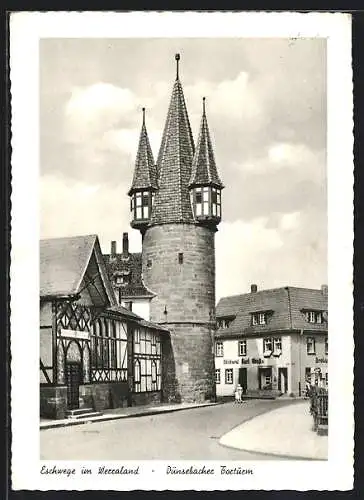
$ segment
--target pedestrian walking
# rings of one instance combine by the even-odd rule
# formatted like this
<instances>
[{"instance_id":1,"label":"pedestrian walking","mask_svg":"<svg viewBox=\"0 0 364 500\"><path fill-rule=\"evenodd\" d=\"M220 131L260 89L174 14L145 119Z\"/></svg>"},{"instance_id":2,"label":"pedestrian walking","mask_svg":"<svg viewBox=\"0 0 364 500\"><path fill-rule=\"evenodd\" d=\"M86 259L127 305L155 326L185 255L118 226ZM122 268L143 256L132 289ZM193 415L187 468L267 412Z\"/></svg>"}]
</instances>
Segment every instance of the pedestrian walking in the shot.
<instances>
[{"instance_id":1,"label":"pedestrian walking","mask_svg":"<svg viewBox=\"0 0 364 500\"><path fill-rule=\"evenodd\" d=\"M242 397L243 390L240 384L238 384L235 393L235 404L241 404L243 402Z\"/></svg>"}]
</instances>

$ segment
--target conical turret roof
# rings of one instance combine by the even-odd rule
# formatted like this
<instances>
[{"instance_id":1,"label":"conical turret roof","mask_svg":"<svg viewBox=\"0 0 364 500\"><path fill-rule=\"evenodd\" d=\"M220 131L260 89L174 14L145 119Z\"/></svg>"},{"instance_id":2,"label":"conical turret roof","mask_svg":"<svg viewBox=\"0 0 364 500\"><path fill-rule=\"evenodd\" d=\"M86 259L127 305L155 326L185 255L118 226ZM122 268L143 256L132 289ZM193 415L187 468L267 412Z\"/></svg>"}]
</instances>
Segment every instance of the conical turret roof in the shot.
<instances>
[{"instance_id":1,"label":"conical turret roof","mask_svg":"<svg viewBox=\"0 0 364 500\"><path fill-rule=\"evenodd\" d=\"M192 166L192 174L190 180L190 186L206 185L210 185L222 188L224 187L219 177L217 169L212 145L207 120L205 106L205 98L203 98L203 112L197 144Z\"/></svg>"},{"instance_id":2,"label":"conical turret roof","mask_svg":"<svg viewBox=\"0 0 364 500\"><path fill-rule=\"evenodd\" d=\"M189 185L192 169L192 163L194 152L194 143L190 125L182 87L179 77L178 68L179 55L176 56L177 66L177 76L174 84L170 103L157 162L158 181L159 189L156 194L150 223L189 222L194 222L189 193Z\"/></svg>"},{"instance_id":3,"label":"conical turret roof","mask_svg":"<svg viewBox=\"0 0 364 500\"><path fill-rule=\"evenodd\" d=\"M129 191L129 194L136 190L143 189L151 189L156 190L158 189L157 176L157 171L152 152L149 140L145 123L145 108L143 108L143 119L138 148L132 185Z\"/></svg>"}]
</instances>

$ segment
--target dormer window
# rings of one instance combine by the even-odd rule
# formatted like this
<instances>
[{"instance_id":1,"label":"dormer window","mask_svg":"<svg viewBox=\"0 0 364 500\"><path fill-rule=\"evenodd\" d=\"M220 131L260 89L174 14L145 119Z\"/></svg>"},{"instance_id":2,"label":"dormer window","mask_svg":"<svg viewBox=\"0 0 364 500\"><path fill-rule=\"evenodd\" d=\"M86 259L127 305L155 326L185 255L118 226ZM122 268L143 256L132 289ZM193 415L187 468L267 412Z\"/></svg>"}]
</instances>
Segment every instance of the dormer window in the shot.
<instances>
[{"instance_id":1,"label":"dormer window","mask_svg":"<svg viewBox=\"0 0 364 500\"><path fill-rule=\"evenodd\" d=\"M258 313L253 313L252 316L252 324L253 326L262 325L266 325L267 323L267 312L260 312Z\"/></svg>"},{"instance_id":2,"label":"dormer window","mask_svg":"<svg viewBox=\"0 0 364 500\"><path fill-rule=\"evenodd\" d=\"M217 327L220 329L224 329L229 328L230 324L232 320L231 318L219 318L217 321Z\"/></svg>"},{"instance_id":3,"label":"dormer window","mask_svg":"<svg viewBox=\"0 0 364 500\"><path fill-rule=\"evenodd\" d=\"M124 284L125 283L125 279L123 275L117 275L115 278L115 284L120 285Z\"/></svg>"},{"instance_id":4,"label":"dormer window","mask_svg":"<svg viewBox=\"0 0 364 500\"><path fill-rule=\"evenodd\" d=\"M205 219L221 219L221 189L216 187L208 186L200 186L194 188L190 191L191 201L196 219L204 220Z\"/></svg>"},{"instance_id":5,"label":"dormer window","mask_svg":"<svg viewBox=\"0 0 364 500\"><path fill-rule=\"evenodd\" d=\"M310 310L309 311L305 311L305 313L306 321L307 321L312 324L320 324L323 322L323 318L322 311L318 311Z\"/></svg>"}]
</instances>

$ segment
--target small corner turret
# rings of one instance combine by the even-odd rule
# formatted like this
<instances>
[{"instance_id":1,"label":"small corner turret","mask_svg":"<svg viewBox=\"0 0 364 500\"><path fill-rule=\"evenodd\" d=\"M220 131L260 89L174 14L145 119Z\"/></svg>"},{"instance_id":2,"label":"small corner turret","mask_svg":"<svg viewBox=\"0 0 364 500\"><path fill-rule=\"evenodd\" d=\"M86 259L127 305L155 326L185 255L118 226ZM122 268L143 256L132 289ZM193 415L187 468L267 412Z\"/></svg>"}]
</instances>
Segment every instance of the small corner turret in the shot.
<instances>
[{"instance_id":1,"label":"small corner turret","mask_svg":"<svg viewBox=\"0 0 364 500\"><path fill-rule=\"evenodd\" d=\"M141 110L143 111L142 125L139 142L132 185L128 193L130 197L131 225L132 227L140 230L143 235L150 220L155 193L158 189L157 172L149 140L145 123L145 107Z\"/></svg>"},{"instance_id":2,"label":"small corner turret","mask_svg":"<svg viewBox=\"0 0 364 500\"><path fill-rule=\"evenodd\" d=\"M219 177L216 165L206 117L206 100L204 96L203 101L203 111L198 140L192 164L192 173L189 186L191 203L195 219L200 224L211 226L217 226L221 220L221 192L224 187Z\"/></svg>"}]
</instances>

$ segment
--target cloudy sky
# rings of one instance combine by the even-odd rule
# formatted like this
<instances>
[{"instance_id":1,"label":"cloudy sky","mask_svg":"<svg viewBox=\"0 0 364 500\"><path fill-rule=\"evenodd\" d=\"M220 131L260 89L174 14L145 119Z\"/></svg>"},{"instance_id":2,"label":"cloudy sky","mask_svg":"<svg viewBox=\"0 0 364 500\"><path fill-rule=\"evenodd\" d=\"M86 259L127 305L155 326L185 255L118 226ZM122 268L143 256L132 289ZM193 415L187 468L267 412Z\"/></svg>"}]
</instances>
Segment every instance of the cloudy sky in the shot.
<instances>
[{"instance_id":1,"label":"cloudy sky","mask_svg":"<svg viewBox=\"0 0 364 500\"><path fill-rule=\"evenodd\" d=\"M109 251L110 241L117 240L120 248L122 232L129 231L131 251L141 251L140 233L129 226L129 200L126 194L131 183L141 122L141 107L147 107L146 123L155 159L156 158L175 76L174 53L181 53L180 74L195 142L197 138L203 96L207 97L207 115L220 175L226 187L223 192L223 221L216 236L217 282L217 297L249 291L250 283L256 283L260 289L287 285L315 287L327 282L326 135L326 45L324 39L47 39L40 42L41 238L97 233L104 251Z\"/></svg>"}]
</instances>

